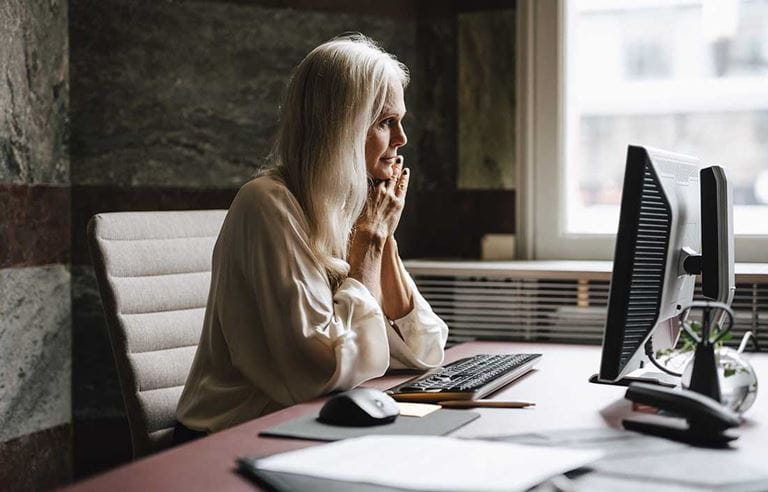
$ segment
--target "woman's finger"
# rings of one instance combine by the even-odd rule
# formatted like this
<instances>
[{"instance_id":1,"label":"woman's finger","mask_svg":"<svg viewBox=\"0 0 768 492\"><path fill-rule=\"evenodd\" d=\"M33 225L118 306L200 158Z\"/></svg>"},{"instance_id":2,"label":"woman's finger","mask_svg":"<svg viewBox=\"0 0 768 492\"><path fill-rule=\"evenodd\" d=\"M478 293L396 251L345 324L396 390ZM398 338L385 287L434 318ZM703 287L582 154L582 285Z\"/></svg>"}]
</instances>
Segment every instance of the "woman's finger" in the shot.
<instances>
[{"instance_id":1,"label":"woman's finger","mask_svg":"<svg viewBox=\"0 0 768 492\"><path fill-rule=\"evenodd\" d=\"M403 158L402 156L398 156L395 163L393 167L393 171L392 178L390 178L388 185L388 190L394 194L396 193L396 189L399 183L402 176L402 169Z\"/></svg>"},{"instance_id":2,"label":"woman's finger","mask_svg":"<svg viewBox=\"0 0 768 492\"><path fill-rule=\"evenodd\" d=\"M407 192L408 185L410 176L410 172L409 168L405 168L402 173L398 182L395 189L395 195L398 197L404 197Z\"/></svg>"},{"instance_id":3,"label":"woman's finger","mask_svg":"<svg viewBox=\"0 0 768 492\"><path fill-rule=\"evenodd\" d=\"M399 179L402 173L403 167L403 156L397 156L395 163L393 167L393 173L392 178L396 181Z\"/></svg>"},{"instance_id":4,"label":"woman's finger","mask_svg":"<svg viewBox=\"0 0 768 492\"><path fill-rule=\"evenodd\" d=\"M386 195L389 191L391 187L391 181L393 180L380 180L375 187L378 196Z\"/></svg>"},{"instance_id":5,"label":"woman's finger","mask_svg":"<svg viewBox=\"0 0 768 492\"><path fill-rule=\"evenodd\" d=\"M396 177L394 175L393 177L386 181L386 189L388 193L394 193L396 189L397 184L399 180L399 179L394 178Z\"/></svg>"}]
</instances>

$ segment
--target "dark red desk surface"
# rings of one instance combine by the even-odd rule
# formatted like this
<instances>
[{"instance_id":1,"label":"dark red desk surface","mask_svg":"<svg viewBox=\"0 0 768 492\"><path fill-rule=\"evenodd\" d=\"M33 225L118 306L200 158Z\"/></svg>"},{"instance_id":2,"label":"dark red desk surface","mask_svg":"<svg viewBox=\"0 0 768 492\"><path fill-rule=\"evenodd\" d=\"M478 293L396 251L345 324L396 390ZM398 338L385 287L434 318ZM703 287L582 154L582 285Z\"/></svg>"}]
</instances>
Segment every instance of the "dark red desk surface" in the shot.
<instances>
[{"instance_id":1,"label":"dark red desk surface","mask_svg":"<svg viewBox=\"0 0 768 492\"><path fill-rule=\"evenodd\" d=\"M454 432L451 436L476 437L558 429L609 426L618 428L621 418L630 412L630 405L623 397L625 388L591 384L586 381L599 367L600 348L596 346L499 342L470 342L447 350L446 362L477 353L533 352L545 355L534 371L495 394L493 398L533 401L537 407L522 409L477 409L483 416ZM234 459L239 456L263 456L319 444L315 441L262 437L257 436L261 430L319 409L325 399L319 399L273 413L188 444L145 458L72 486L69 490L85 491L94 490L254 490L254 485L234 472ZM746 415L749 421L738 430L742 437L735 442L736 452L748 462L761 466L768 455L768 396L764 387L755 404ZM751 354L750 358L762 382L768 381L768 354ZM412 376L402 375L385 376L369 382L366 386L388 388Z\"/></svg>"}]
</instances>

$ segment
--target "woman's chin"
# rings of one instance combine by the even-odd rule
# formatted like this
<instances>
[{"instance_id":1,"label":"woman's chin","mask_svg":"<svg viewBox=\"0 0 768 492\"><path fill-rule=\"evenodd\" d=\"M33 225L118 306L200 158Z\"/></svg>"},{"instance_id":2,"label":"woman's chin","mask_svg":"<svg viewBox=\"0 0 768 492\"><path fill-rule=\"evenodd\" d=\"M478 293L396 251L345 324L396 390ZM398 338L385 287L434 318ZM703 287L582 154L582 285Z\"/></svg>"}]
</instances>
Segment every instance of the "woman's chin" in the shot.
<instances>
[{"instance_id":1,"label":"woman's chin","mask_svg":"<svg viewBox=\"0 0 768 492\"><path fill-rule=\"evenodd\" d=\"M391 179L393 176L393 170L390 166L385 169L381 169L381 168L373 170L370 174L371 178L377 181L385 181Z\"/></svg>"}]
</instances>

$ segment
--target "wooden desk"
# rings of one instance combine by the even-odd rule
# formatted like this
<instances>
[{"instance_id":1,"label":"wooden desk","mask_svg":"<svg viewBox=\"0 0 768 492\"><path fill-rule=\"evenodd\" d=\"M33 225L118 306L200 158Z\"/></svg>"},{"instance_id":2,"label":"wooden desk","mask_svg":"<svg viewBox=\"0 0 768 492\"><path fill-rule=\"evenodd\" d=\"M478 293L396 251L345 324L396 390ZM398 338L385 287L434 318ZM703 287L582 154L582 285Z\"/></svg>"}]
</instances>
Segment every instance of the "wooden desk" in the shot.
<instances>
[{"instance_id":1,"label":"wooden desk","mask_svg":"<svg viewBox=\"0 0 768 492\"><path fill-rule=\"evenodd\" d=\"M558 429L609 426L618 428L621 418L630 412L630 403L623 399L625 388L591 384L586 381L599 368L600 348L596 346L494 342L472 342L454 347L447 351L447 361L478 353L535 352L544 355L535 370L495 394L493 398L535 401L537 407L525 409L476 409L482 417L455 431L452 436L476 437ZM263 456L319 444L312 441L261 437L257 434L264 429L307 413L317 411L325 399L297 405L251 421L191 443L157 454L72 486L71 490L83 491L94 490L253 490L254 485L234 472L234 459L239 456ZM748 421L737 431L742 435L734 444L735 451L746 462L762 467L768 454L768 396L763 388L755 404L747 413ZM764 385L768 380L768 354L751 354L750 359ZM385 389L411 376L394 375L373 380L367 386Z\"/></svg>"}]
</instances>

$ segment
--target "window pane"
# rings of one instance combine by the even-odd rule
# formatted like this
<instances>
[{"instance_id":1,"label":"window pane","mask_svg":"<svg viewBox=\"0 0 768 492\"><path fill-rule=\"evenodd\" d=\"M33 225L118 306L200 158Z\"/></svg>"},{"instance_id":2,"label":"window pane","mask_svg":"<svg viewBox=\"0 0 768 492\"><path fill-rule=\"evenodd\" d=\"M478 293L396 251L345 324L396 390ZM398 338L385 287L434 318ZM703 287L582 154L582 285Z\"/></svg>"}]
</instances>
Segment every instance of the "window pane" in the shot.
<instances>
[{"instance_id":1,"label":"window pane","mask_svg":"<svg viewBox=\"0 0 768 492\"><path fill-rule=\"evenodd\" d=\"M616 233L627 144L639 144L696 156L706 165L717 164L725 167L734 190L735 234L768 234L768 62L768 0L569 0L566 4L566 154L565 171L567 232L577 233Z\"/></svg>"}]
</instances>

